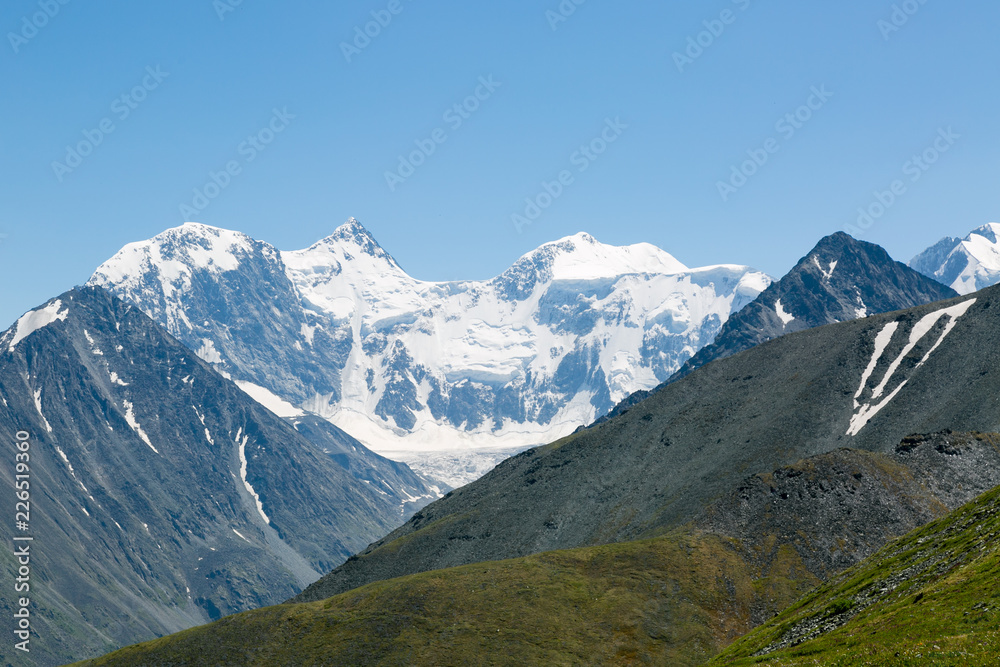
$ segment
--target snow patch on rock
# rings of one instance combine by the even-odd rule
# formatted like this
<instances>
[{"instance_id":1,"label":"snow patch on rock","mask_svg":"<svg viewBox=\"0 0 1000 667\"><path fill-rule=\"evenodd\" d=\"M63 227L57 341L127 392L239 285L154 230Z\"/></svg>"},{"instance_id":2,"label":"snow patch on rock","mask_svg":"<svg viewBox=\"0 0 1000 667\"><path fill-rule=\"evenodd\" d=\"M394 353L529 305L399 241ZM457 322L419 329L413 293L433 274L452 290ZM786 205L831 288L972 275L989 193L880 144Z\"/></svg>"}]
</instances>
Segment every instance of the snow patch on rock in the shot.
<instances>
[{"instance_id":1,"label":"snow patch on rock","mask_svg":"<svg viewBox=\"0 0 1000 667\"><path fill-rule=\"evenodd\" d=\"M28 312L18 319L15 328L15 333L9 345L9 351L12 352L19 343L35 332L57 321L65 320L69 313L68 307L62 311L62 301L57 299L42 308Z\"/></svg>"}]
</instances>

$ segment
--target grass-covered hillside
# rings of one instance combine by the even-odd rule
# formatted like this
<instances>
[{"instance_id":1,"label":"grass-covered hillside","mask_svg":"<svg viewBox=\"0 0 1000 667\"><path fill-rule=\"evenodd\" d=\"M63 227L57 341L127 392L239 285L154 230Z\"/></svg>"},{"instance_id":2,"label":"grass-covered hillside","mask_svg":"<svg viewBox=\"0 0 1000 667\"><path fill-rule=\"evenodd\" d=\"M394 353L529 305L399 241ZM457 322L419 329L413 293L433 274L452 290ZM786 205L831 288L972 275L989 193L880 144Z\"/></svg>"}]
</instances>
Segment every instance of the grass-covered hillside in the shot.
<instances>
[{"instance_id":1,"label":"grass-covered hillside","mask_svg":"<svg viewBox=\"0 0 1000 667\"><path fill-rule=\"evenodd\" d=\"M477 564L378 582L324 601L276 606L228 617L218 622L122 650L84 665L283 665L648 664L699 665L751 628L751 608L764 598L780 609L816 583L789 550L762 579L719 537L685 532L653 540L548 553L512 560Z\"/></svg>"},{"instance_id":2,"label":"grass-covered hillside","mask_svg":"<svg viewBox=\"0 0 1000 667\"><path fill-rule=\"evenodd\" d=\"M872 557L828 582L767 624L735 643L711 664L740 665L823 665L838 666L887 665L932 665L997 666L1000 653L1000 505L1000 489L993 490L946 517L897 540Z\"/></svg>"}]
</instances>

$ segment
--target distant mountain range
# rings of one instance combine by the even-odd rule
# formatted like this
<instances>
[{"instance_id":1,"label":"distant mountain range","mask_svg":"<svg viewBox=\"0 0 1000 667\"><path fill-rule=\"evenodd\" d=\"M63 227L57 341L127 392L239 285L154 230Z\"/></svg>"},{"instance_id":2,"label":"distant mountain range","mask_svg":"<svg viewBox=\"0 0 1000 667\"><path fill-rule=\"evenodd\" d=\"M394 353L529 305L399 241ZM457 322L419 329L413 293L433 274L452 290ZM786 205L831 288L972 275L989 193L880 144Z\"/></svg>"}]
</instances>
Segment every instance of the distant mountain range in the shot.
<instances>
[{"instance_id":1,"label":"distant mountain range","mask_svg":"<svg viewBox=\"0 0 1000 667\"><path fill-rule=\"evenodd\" d=\"M961 294L967 294L1000 282L1000 223L990 223L975 230L963 239L947 237L917 256L910 262L910 266L921 273L951 287Z\"/></svg>"},{"instance_id":2,"label":"distant mountain range","mask_svg":"<svg viewBox=\"0 0 1000 667\"><path fill-rule=\"evenodd\" d=\"M395 526L439 493L405 466L379 457L326 421L303 416L292 425L270 412L196 356L136 308L96 287L69 292L26 314L0 337L0 435L11 444L17 431L27 432L30 444L30 522L18 535L32 536L30 595L32 622L31 665L54 665L195 625L242 610L281 601ZM14 465L4 466L0 486L14 511ZM13 545L13 521L0 522L0 540ZM14 602L8 594L0 596L0 611L10 619Z\"/></svg>"},{"instance_id":3,"label":"distant mountain range","mask_svg":"<svg viewBox=\"0 0 1000 667\"><path fill-rule=\"evenodd\" d=\"M377 451L412 463L431 475L457 486L486 472L473 464L470 475L455 470L454 452L470 448L502 448L506 454L559 437L605 413L631 392L659 384L715 337L723 323L770 284L768 276L743 266L722 265L690 270L666 252L647 244L622 247L603 245L585 233L543 245L491 281L432 283L411 278L357 220L352 220L305 251L284 252L239 233L191 223L124 248L96 271L91 281L139 307L206 360L238 381L256 385L295 407L327 418ZM453 450L439 467L427 451Z\"/></svg>"}]
</instances>

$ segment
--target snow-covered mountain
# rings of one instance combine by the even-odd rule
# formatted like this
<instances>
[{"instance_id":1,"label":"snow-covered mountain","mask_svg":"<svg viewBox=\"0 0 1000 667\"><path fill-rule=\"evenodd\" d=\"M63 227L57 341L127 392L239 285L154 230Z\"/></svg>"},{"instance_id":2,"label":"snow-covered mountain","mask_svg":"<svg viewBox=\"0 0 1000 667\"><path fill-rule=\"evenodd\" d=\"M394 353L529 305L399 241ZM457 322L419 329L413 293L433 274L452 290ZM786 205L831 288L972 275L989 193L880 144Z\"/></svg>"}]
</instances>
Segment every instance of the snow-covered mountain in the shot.
<instances>
[{"instance_id":1,"label":"snow-covered mountain","mask_svg":"<svg viewBox=\"0 0 1000 667\"><path fill-rule=\"evenodd\" d=\"M771 283L770 277L744 266L724 265L690 269L654 245L609 246L584 233L542 245L493 280L437 283L411 278L358 221L352 219L325 239L302 251L283 252L240 233L189 223L123 249L96 271L89 284L102 286L139 306L171 333L250 390L254 389L326 418L375 449L419 465L443 450L494 448L509 450L555 440L606 411L635 390L657 386L714 337L724 322ZM476 468L461 479L444 475L445 481L461 483L486 471Z\"/></svg>"},{"instance_id":2,"label":"snow-covered mountain","mask_svg":"<svg viewBox=\"0 0 1000 667\"><path fill-rule=\"evenodd\" d=\"M975 230L963 239L948 236L912 259L909 266L925 275L951 287L961 294L971 293L1000 282L1000 223L990 223Z\"/></svg>"}]
</instances>

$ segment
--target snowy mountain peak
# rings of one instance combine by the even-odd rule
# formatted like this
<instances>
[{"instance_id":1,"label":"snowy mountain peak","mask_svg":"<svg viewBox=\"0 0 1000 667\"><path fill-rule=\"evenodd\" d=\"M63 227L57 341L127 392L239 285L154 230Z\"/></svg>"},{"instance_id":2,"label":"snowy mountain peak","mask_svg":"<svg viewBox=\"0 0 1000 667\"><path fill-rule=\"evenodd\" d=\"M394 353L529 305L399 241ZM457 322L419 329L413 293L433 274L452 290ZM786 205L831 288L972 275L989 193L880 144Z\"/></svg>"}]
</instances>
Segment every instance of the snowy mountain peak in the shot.
<instances>
[{"instance_id":1,"label":"snowy mountain peak","mask_svg":"<svg viewBox=\"0 0 1000 667\"><path fill-rule=\"evenodd\" d=\"M529 296L536 285L553 281L565 281L607 279L626 275L647 274L672 275L689 271L688 267L660 248L644 242L628 246L614 246L602 243L589 234L581 232L543 245L524 255L509 269L493 280L493 284L502 289L511 299L523 300Z\"/></svg>"},{"instance_id":2,"label":"snowy mountain peak","mask_svg":"<svg viewBox=\"0 0 1000 667\"><path fill-rule=\"evenodd\" d=\"M181 226L169 229L148 240L128 244L98 268L95 277L101 277L107 282L116 283L129 276L135 276L139 270L146 270L157 265L164 277L172 280L181 278L193 268L205 268L215 272L230 271L237 268L241 257L252 253L257 242L245 234L188 221Z\"/></svg>"},{"instance_id":3,"label":"snowy mountain peak","mask_svg":"<svg viewBox=\"0 0 1000 667\"><path fill-rule=\"evenodd\" d=\"M648 273L671 274L687 271L688 267L660 248L647 243L641 243L628 246L615 246L602 243L589 234L582 232L542 246L533 253L546 254L551 249L553 278L566 280Z\"/></svg>"},{"instance_id":4,"label":"snowy mountain peak","mask_svg":"<svg viewBox=\"0 0 1000 667\"><path fill-rule=\"evenodd\" d=\"M918 255L910 263L910 267L929 277L950 286L961 294L967 294L1000 282L1000 223L989 223L973 231L963 239L947 237Z\"/></svg>"},{"instance_id":5,"label":"snowy mountain peak","mask_svg":"<svg viewBox=\"0 0 1000 667\"><path fill-rule=\"evenodd\" d=\"M136 304L144 303L147 314L174 331L177 326L189 331L194 328L179 297L203 290L224 274L232 273L248 265L265 266L277 260L277 251L268 244L257 241L242 233L193 222L169 229L147 240L128 244L97 269L87 284L115 290L119 296Z\"/></svg>"},{"instance_id":6,"label":"snowy mountain peak","mask_svg":"<svg viewBox=\"0 0 1000 667\"><path fill-rule=\"evenodd\" d=\"M1000 235L1000 223L989 223L973 231L970 236L976 235L984 237L992 243L998 243L998 235Z\"/></svg>"},{"instance_id":7,"label":"snowy mountain peak","mask_svg":"<svg viewBox=\"0 0 1000 667\"><path fill-rule=\"evenodd\" d=\"M329 236L304 250L284 254L293 257L292 261L299 264L303 258L307 261L334 262L338 264L345 260L349 262L360 254L374 259L378 263L387 264L394 272L403 272L398 262L386 251L382 248L368 229L352 216L347 222L340 226Z\"/></svg>"}]
</instances>

